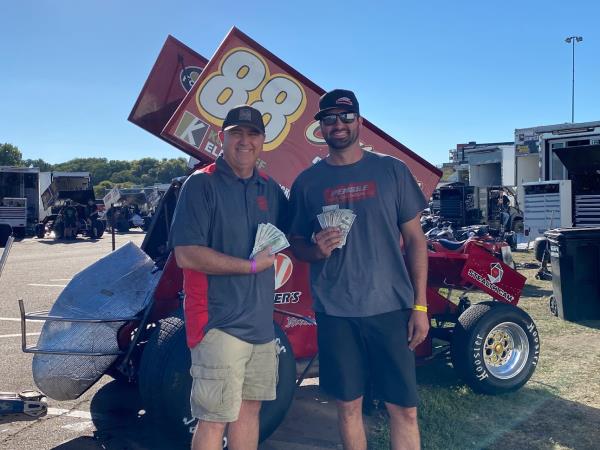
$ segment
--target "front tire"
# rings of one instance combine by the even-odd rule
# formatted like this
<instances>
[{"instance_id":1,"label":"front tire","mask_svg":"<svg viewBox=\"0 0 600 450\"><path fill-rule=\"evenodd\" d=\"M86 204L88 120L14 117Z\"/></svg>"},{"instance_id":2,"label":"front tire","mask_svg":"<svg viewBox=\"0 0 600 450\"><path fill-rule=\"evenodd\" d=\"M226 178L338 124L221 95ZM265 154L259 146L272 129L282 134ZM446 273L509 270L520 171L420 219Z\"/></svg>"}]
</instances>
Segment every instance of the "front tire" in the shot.
<instances>
[{"instance_id":1,"label":"front tire","mask_svg":"<svg viewBox=\"0 0 600 450\"><path fill-rule=\"evenodd\" d=\"M152 334L142 353L138 378L140 392L144 406L156 423L163 424L186 442L191 440L197 421L190 413L190 395L192 384L192 378L190 374L191 358L186 342L184 321L179 317L169 317L159 321L157 328ZM279 373L276 400L263 403L260 415L260 441L266 439L282 421L292 401L295 387L295 361L289 341L281 329L276 324L275 333L280 348L279 357Z\"/></svg>"},{"instance_id":2,"label":"front tire","mask_svg":"<svg viewBox=\"0 0 600 450\"><path fill-rule=\"evenodd\" d=\"M541 263L549 261L549 252L547 252L548 245L548 241L546 237L537 237L534 242L534 251L535 259Z\"/></svg>"},{"instance_id":3,"label":"front tire","mask_svg":"<svg viewBox=\"0 0 600 450\"><path fill-rule=\"evenodd\" d=\"M539 358L540 344L539 335L534 322L526 312L515 306L496 302L483 302L470 307L461 314L455 328L451 348L453 365L460 375L474 391L487 394L499 394L517 390L529 380L535 370Z\"/></svg>"}]
</instances>

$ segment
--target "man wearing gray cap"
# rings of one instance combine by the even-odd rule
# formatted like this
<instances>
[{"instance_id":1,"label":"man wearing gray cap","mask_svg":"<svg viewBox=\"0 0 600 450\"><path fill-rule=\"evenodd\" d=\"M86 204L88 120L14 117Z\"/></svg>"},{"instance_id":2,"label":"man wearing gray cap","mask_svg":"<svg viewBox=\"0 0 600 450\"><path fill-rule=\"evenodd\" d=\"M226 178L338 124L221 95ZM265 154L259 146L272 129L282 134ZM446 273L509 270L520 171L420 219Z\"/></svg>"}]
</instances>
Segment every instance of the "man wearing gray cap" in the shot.
<instances>
[{"instance_id":1,"label":"man wearing gray cap","mask_svg":"<svg viewBox=\"0 0 600 450\"><path fill-rule=\"evenodd\" d=\"M183 184L171 226L169 243L184 274L184 308L188 346L191 350L193 383L191 397L192 415L199 419L191 447L196 450L221 448L225 427L229 423L228 440L230 449L256 448L258 444L260 402L275 399L277 374L277 359L273 325L274 259L269 247L250 259L258 223L271 223L286 232L287 200L278 184L254 168L265 139L265 130L261 112L243 104L229 111L219 132L223 153L214 163L191 175Z\"/></svg>"},{"instance_id":2,"label":"man wearing gray cap","mask_svg":"<svg viewBox=\"0 0 600 450\"><path fill-rule=\"evenodd\" d=\"M405 164L394 157L365 151L360 147L359 136L362 123L357 98L352 91L337 89L322 95L315 119L319 120L322 134L329 148L328 156L300 174L292 185L290 198L292 217L290 228L290 242L295 256L310 263L311 288L318 329L320 387L336 398L340 433L345 450L366 450L367 445L362 417L362 401L366 386L371 380L377 397L383 400L389 413L392 449L419 449L420 443L417 416L417 395L414 350L427 336L429 325L426 303L427 258L426 241L420 226L419 214L427 205L422 192ZM340 228L321 224L317 215L336 209L348 217L343 236ZM404 244L404 256L400 244L401 238Z\"/></svg>"}]
</instances>

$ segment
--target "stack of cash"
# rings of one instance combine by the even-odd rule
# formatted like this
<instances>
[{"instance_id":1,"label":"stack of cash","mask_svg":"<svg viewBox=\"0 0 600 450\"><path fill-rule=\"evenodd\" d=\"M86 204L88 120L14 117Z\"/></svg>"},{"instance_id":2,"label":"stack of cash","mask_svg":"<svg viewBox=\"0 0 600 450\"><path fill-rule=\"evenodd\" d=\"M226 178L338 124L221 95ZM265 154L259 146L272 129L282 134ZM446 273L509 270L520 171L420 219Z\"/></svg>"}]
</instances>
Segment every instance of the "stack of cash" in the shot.
<instances>
[{"instance_id":1,"label":"stack of cash","mask_svg":"<svg viewBox=\"0 0 600 450\"><path fill-rule=\"evenodd\" d=\"M352 210L348 209L341 209L336 205L328 205L323 207L323 212L317 216L320 225L322 229L330 227L338 227L342 234L342 239L340 245L336 248L342 248L346 243L347 236L356 217Z\"/></svg>"},{"instance_id":2,"label":"stack of cash","mask_svg":"<svg viewBox=\"0 0 600 450\"><path fill-rule=\"evenodd\" d=\"M286 248L290 245L284 233L276 227L270 223L265 224L263 223L259 223L255 239L254 247L250 256L250 260L258 253L270 246L271 247L270 254L274 254L279 252Z\"/></svg>"}]
</instances>

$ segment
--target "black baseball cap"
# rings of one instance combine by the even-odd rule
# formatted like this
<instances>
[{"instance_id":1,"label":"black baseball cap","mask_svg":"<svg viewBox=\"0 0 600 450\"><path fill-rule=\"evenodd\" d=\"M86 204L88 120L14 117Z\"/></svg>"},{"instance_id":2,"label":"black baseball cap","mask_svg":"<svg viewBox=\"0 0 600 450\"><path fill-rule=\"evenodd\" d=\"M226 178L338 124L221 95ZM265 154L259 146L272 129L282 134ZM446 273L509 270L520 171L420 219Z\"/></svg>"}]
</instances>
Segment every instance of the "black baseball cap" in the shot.
<instances>
[{"instance_id":1,"label":"black baseball cap","mask_svg":"<svg viewBox=\"0 0 600 450\"><path fill-rule=\"evenodd\" d=\"M265 132L265 128L261 113L256 109L247 105L240 105L231 109L228 113L222 125L222 130L225 131L237 126L248 126L254 128L264 134Z\"/></svg>"},{"instance_id":2,"label":"black baseball cap","mask_svg":"<svg viewBox=\"0 0 600 450\"><path fill-rule=\"evenodd\" d=\"M328 92L321 96L319 102L319 110L314 117L317 121L329 111L335 109L340 109L359 114L359 104L354 93L352 91L340 89L335 89Z\"/></svg>"}]
</instances>

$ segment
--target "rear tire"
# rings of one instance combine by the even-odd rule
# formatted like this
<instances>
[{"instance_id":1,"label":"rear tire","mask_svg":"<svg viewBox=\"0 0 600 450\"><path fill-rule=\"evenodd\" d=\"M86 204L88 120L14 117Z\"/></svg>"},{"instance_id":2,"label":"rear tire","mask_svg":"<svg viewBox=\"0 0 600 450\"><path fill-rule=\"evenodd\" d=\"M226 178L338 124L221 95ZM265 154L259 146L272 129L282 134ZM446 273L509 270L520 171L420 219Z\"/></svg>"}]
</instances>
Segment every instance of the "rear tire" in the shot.
<instances>
[{"instance_id":1,"label":"rear tire","mask_svg":"<svg viewBox=\"0 0 600 450\"><path fill-rule=\"evenodd\" d=\"M158 326L143 349L138 376L139 388L144 406L155 422L166 425L166 429L173 432L187 443L191 438L197 422L191 415L189 400L192 384L192 378L190 374L191 361L190 352L187 346L184 322L180 317L169 317L159 321ZM264 402L260 414L260 441L266 439L282 421L292 401L295 388L295 360L288 339L278 326L275 326L276 334L280 346L279 361L279 378L277 388L277 399L270 402Z\"/></svg>"},{"instance_id":2,"label":"rear tire","mask_svg":"<svg viewBox=\"0 0 600 450\"><path fill-rule=\"evenodd\" d=\"M547 262L549 259L549 255L547 251L548 246L548 242L547 238L543 237L537 237L534 242L534 251L535 259L540 262L544 262L544 258Z\"/></svg>"},{"instance_id":3,"label":"rear tire","mask_svg":"<svg viewBox=\"0 0 600 450\"><path fill-rule=\"evenodd\" d=\"M539 357L540 344L539 335L534 322L526 312L515 306L496 302L483 302L470 307L461 314L455 327L451 350L453 364L458 373L474 391L487 394L499 394L517 390L527 382L535 370Z\"/></svg>"},{"instance_id":4,"label":"rear tire","mask_svg":"<svg viewBox=\"0 0 600 450\"><path fill-rule=\"evenodd\" d=\"M11 235L12 235L13 231L12 227L8 224L0 224L0 247L3 248L5 247L8 240Z\"/></svg>"},{"instance_id":5,"label":"rear tire","mask_svg":"<svg viewBox=\"0 0 600 450\"><path fill-rule=\"evenodd\" d=\"M55 224L54 229L54 235L56 240L58 240L63 239L64 235L64 230L65 228L63 224L61 223L57 223L59 224Z\"/></svg>"},{"instance_id":6,"label":"rear tire","mask_svg":"<svg viewBox=\"0 0 600 450\"><path fill-rule=\"evenodd\" d=\"M45 237L45 225L41 223L37 223L35 227L35 233L37 238L41 239Z\"/></svg>"}]
</instances>

